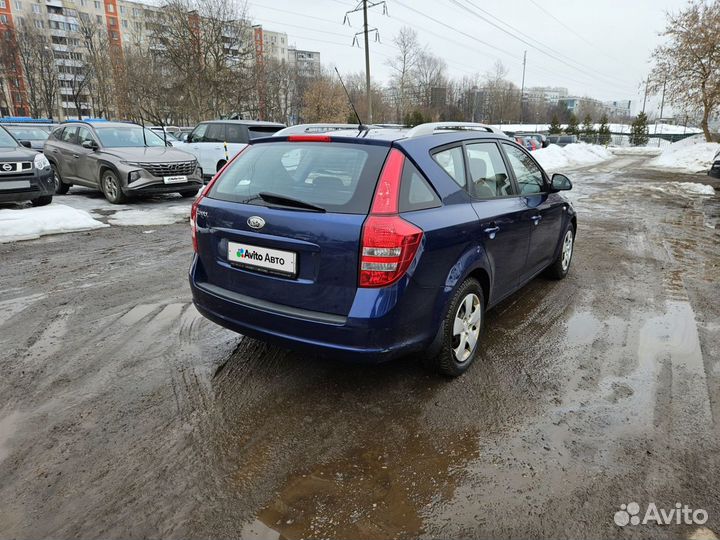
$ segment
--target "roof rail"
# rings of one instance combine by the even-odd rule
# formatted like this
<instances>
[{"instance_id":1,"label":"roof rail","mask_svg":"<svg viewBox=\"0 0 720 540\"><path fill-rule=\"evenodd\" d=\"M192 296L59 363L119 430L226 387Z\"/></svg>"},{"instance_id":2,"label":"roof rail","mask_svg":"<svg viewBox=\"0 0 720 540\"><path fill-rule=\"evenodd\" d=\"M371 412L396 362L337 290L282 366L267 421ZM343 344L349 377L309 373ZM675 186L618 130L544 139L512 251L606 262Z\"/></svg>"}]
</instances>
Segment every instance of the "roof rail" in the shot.
<instances>
[{"instance_id":1,"label":"roof rail","mask_svg":"<svg viewBox=\"0 0 720 540\"><path fill-rule=\"evenodd\" d=\"M469 122L448 121L446 122L436 122L420 124L412 128L407 132L406 137L409 138L432 134L437 130L469 130L484 131L494 133L503 134L502 131L484 124Z\"/></svg>"},{"instance_id":2,"label":"roof rail","mask_svg":"<svg viewBox=\"0 0 720 540\"><path fill-rule=\"evenodd\" d=\"M357 123L353 124L329 123L310 123L308 124L300 124L286 127L273 134L273 136L284 136L296 134L306 134L323 133L346 130L365 130L374 128L374 125L365 125L361 127L364 129L359 129L360 127Z\"/></svg>"}]
</instances>

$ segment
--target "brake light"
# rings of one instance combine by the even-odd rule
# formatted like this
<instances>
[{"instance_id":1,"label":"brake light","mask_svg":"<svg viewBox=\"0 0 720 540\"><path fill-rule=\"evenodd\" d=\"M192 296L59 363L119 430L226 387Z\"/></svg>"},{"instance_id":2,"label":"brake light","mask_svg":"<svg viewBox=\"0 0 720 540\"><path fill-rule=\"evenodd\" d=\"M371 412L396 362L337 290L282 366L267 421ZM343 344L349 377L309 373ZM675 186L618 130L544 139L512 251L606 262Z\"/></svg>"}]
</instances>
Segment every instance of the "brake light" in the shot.
<instances>
[{"instance_id":1,"label":"brake light","mask_svg":"<svg viewBox=\"0 0 720 540\"><path fill-rule=\"evenodd\" d=\"M330 136L324 135L291 135L286 139L290 142L331 142Z\"/></svg>"},{"instance_id":2,"label":"brake light","mask_svg":"<svg viewBox=\"0 0 720 540\"><path fill-rule=\"evenodd\" d=\"M247 145L224 165L202 189L200 193L196 198L191 207L191 211L190 218L192 243L194 252L198 253L197 226L197 214L199 205L213 186L223 173L250 145Z\"/></svg>"},{"instance_id":3,"label":"brake light","mask_svg":"<svg viewBox=\"0 0 720 540\"><path fill-rule=\"evenodd\" d=\"M398 216L400 186L405 157L398 149L392 149L382 170L374 196L370 214L363 225L360 262L359 286L367 288L387 286L399 280L406 272L414 258L423 236L423 231L419 228Z\"/></svg>"}]
</instances>

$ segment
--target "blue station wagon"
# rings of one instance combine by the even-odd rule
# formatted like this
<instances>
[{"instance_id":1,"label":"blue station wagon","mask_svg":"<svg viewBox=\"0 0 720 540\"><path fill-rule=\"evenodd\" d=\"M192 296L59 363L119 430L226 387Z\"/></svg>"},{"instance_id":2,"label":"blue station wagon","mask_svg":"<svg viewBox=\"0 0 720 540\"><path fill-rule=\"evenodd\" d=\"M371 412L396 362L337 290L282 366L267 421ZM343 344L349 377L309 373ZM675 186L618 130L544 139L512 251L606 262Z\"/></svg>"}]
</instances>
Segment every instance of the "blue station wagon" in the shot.
<instances>
[{"instance_id":1,"label":"blue station wagon","mask_svg":"<svg viewBox=\"0 0 720 540\"><path fill-rule=\"evenodd\" d=\"M550 177L524 148L492 128L478 124L446 123L423 124L411 129L371 128L319 134L279 136L254 140L216 175L192 207L191 221L194 255L189 275L195 307L207 318L237 332L292 348L309 348L337 358L377 362L414 354L423 357L436 371L453 377L462 374L478 355L485 311L543 272L556 279L563 278L569 271L576 229L576 212L559 191L571 189L570 179L558 173Z\"/></svg>"}]
</instances>

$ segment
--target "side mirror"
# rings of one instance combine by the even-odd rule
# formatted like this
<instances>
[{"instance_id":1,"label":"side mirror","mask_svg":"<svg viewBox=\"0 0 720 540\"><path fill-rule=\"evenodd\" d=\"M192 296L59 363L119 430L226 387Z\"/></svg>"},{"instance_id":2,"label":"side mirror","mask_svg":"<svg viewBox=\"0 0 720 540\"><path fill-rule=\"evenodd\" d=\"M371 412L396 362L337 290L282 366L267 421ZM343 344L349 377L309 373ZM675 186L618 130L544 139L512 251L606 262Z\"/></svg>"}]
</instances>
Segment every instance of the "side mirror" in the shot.
<instances>
[{"instance_id":1,"label":"side mirror","mask_svg":"<svg viewBox=\"0 0 720 540\"><path fill-rule=\"evenodd\" d=\"M168 147L172 147L173 145L173 144L170 140L166 141L166 146Z\"/></svg>"},{"instance_id":2,"label":"side mirror","mask_svg":"<svg viewBox=\"0 0 720 540\"><path fill-rule=\"evenodd\" d=\"M555 173L552 177L551 182L551 192L555 192L568 190L572 190L572 184L569 178L564 175L559 173Z\"/></svg>"},{"instance_id":3,"label":"side mirror","mask_svg":"<svg viewBox=\"0 0 720 540\"><path fill-rule=\"evenodd\" d=\"M23 141L19 141L21 145L22 146L26 148L32 148L32 146L31 141L25 140L21 140Z\"/></svg>"},{"instance_id":4,"label":"side mirror","mask_svg":"<svg viewBox=\"0 0 720 540\"><path fill-rule=\"evenodd\" d=\"M98 146L96 142L91 140L83 140L81 144L82 147L88 149L93 150L97 150Z\"/></svg>"}]
</instances>

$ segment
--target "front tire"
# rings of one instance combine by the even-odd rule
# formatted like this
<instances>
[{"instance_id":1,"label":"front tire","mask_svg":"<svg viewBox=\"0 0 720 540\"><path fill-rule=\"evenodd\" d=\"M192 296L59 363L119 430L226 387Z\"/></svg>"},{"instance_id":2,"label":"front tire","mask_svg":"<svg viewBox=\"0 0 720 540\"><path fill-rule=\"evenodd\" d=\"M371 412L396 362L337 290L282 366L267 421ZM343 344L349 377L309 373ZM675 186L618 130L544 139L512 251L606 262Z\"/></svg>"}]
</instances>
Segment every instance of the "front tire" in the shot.
<instances>
[{"instance_id":1,"label":"front tire","mask_svg":"<svg viewBox=\"0 0 720 540\"><path fill-rule=\"evenodd\" d=\"M573 224L568 224L562 237L562 243L559 255L552 265L549 266L545 274L552 279L563 279L567 274L570 268L574 247L574 240L575 238Z\"/></svg>"},{"instance_id":2,"label":"front tire","mask_svg":"<svg viewBox=\"0 0 720 540\"><path fill-rule=\"evenodd\" d=\"M37 198L31 200L31 202L32 206L36 207L45 206L51 203L54 196L50 195L46 195L48 196L41 196Z\"/></svg>"},{"instance_id":3,"label":"front tire","mask_svg":"<svg viewBox=\"0 0 720 540\"><path fill-rule=\"evenodd\" d=\"M479 282L473 278L467 278L457 290L452 299L440 330L442 339L439 353L429 360L429 366L439 373L451 377L456 377L464 373L474 361L478 355L480 338L484 316L485 300L483 290Z\"/></svg>"},{"instance_id":4,"label":"front tire","mask_svg":"<svg viewBox=\"0 0 720 540\"><path fill-rule=\"evenodd\" d=\"M104 170L101 175L101 180L100 182L101 190L108 201L113 204L120 204L126 202L127 198L122 191L121 186L116 174L110 170Z\"/></svg>"}]
</instances>

